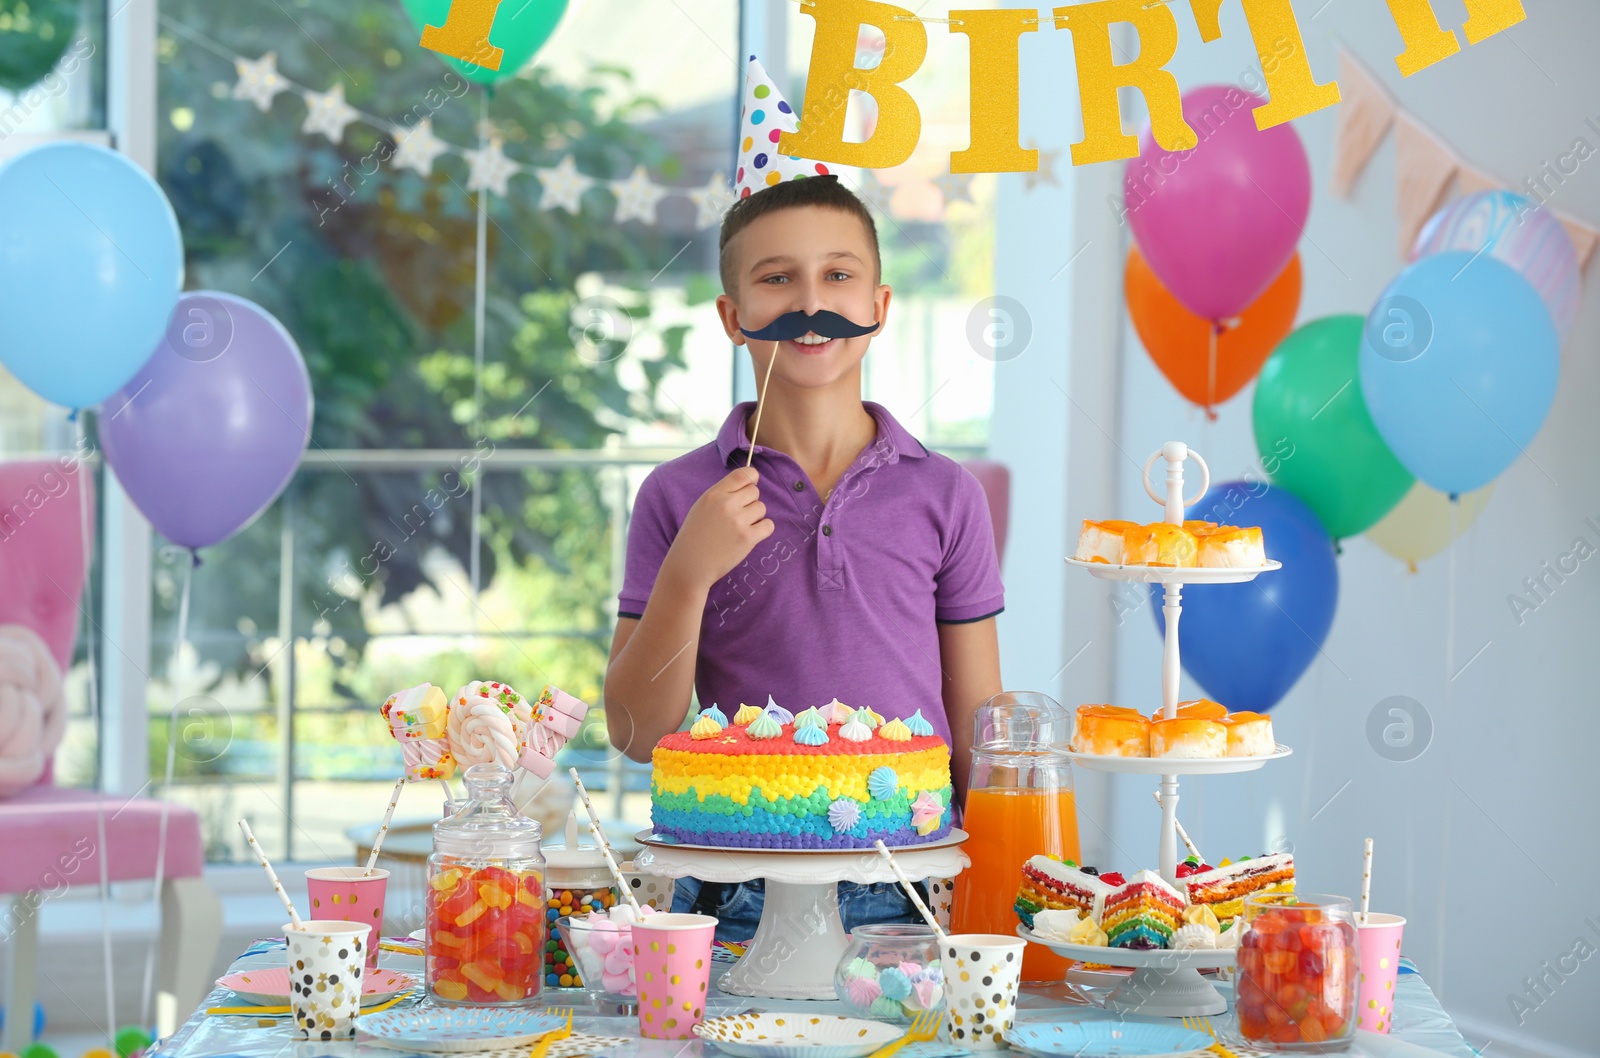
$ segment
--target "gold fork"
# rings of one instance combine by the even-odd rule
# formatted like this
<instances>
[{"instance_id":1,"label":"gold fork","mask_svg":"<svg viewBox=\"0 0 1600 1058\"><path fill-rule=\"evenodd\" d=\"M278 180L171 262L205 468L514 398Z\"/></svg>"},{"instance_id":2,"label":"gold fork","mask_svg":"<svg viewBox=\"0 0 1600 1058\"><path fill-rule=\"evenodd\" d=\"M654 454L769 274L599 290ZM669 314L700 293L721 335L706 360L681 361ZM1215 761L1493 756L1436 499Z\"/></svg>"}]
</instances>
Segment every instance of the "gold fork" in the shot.
<instances>
[{"instance_id":1,"label":"gold fork","mask_svg":"<svg viewBox=\"0 0 1600 1058\"><path fill-rule=\"evenodd\" d=\"M909 1043L928 1042L936 1039L943 1019L943 1012L923 1011L918 1014L910 1024L905 1035L872 1053L868 1058L889 1058Z\"/></svg>"},{"instance_id":2,"label":"gold fork","mask_svg":"<svg viewBox=\"0 0 1600 1058\"><path fill-rule=\"evenodd\" d=\"M574 1012L572 1007L562 1009L553 1009L549 1012L557 1016L565 1016L564 1024L543 1034L532 1047L530 1058L546 1058L551 1047L556 1042L569 1038L572 1034L572 1020Z\"/></svg>"},{"instance_id":3,"label":"gold fork","mask_svg":"<svg viewBox=\"0 0 1600 1058\"><path fill-rule=\"evenodd\" d=\"M1208 1018L1204 1017L1183 1017L1184 1026L1193 1030L1203 1032L1212 1038L1213 1042L1206 1049L1220 1058L1239 1058L1234 1052L1223 1046Z\"/></svg>"}]
</instances>

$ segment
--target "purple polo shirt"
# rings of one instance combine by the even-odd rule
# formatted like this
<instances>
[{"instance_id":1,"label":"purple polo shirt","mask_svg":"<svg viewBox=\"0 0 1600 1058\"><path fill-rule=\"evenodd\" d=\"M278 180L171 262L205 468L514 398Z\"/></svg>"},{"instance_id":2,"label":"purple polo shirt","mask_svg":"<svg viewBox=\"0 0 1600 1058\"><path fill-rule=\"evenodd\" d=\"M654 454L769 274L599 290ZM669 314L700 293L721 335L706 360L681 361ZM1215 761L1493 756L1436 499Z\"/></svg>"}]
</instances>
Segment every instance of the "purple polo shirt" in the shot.
<instances>
[{"instance_id":1,"label":"purple polo shirt","mask_svg":"<svg viewBox=\"0 0 1600 1058\"><path fill-rule=\"evenodd\" d=\"M742 703L765 705L768 695L794 713L836 698L854 707L870 706L886 718L907 717L919 709L947 742L951 735L942 702L937 624L977 621L1003 610L1003 591L986 497L977 479L950 458L929 452L880 405L863 402L877 424L877 436L840 478L826 505L797 463L781 451L758 445L754 450L760 493L776 531L708 593L694 681L702 708L717 703L729 716ZM665 555L693 502L734 467L743 465L750 447L745 424L753 403L735 406L713 442L656 468L640 487L628 532L625 576L618 615L641 617Z\"/></svg>"}]
</instances>

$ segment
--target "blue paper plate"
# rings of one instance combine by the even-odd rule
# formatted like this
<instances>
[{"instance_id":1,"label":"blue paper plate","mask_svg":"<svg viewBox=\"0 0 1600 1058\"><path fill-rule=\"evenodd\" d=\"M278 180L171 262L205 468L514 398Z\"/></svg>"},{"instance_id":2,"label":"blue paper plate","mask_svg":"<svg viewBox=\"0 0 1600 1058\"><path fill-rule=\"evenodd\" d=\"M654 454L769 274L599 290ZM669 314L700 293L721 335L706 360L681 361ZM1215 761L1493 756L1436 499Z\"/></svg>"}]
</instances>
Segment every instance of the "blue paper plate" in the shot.
<instances>
[{"instance_id":1,"label":"blue paper plate","mask_svg":"<svg viewBox=\"0 0 1600 1058\"><path fill-rule=\"evenodd\" d=\"M357 1017L355 1024L359 1031L390 1044L414 1050L435 1051L476 1051L520 1047L565 1023L565 1018L541 1010L443 1007L430 1004L406 1009L395 1009Z\"/></svg>"},{"instance_id":2,"label":"blue paper plate","mask_svg":"<svg viewBox=\"0 0 1600 1058\"><path fill-rule=\"evenodd\" d=\"M1204 1033L1174 1025L1116 1022L1066 1022L1015 1025L1005 1036L1011 1044L1047 1058L1155 1058L1159 1056L1182 1055L1207 1048L1214 1041Z\"/></svg>"}]
</instances>

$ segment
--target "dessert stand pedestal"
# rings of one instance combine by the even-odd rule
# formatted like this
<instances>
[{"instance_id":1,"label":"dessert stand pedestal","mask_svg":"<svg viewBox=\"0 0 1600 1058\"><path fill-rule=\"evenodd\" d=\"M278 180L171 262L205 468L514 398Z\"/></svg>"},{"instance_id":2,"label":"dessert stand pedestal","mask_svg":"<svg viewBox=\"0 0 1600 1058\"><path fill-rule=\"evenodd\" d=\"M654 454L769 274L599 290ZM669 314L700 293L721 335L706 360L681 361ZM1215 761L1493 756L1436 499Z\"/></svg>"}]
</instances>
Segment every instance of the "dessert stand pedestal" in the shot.
<instances>
[{"instance_id":1,"label":"dessert stand pedestal","mask_svg":"<svg viewBox=\"0 0 1600 1058\"><path fill-rule=\"evenodd\" d=\"M1064 957L1084 962L1133 967L1136 971L1105 998L1106 1009L1155 1016L1209 1016L1226 1012L1226 1001L1213 985L1202 977L1198 970L1232 968L1236 965L1235 952L1223 949L1149 950L1115 949L1057 942L1036 937L1027 927L1018 925L1017 933L1024 939L1039 944Z\"/></svg>"},{"instance_id":2,"label":"dessert stand pedestal","mask_svg":"<svg viewBox=\"0 0 1600 1058\"><path fill-rule=\"evenodd\" d=\"M636 838L645 849L634 857L636 871L671 878L689 877L724 883L765 879L765 902L757 932L742 958L718 979L718 989L727 994L778 999L835 1000L834 971L848 944L835 889L839 882L892 883L897 880L888 863L874 849L808 850L716 848L663 842L645 830ZM954 877L971 863L959 846L967 840L966 832L954 828L946 838L927 844L893 849L896 861L911 879Z\"/></svg>"},{"instance_id":3,"label":"dessert stand pedestal","mask_svg":"<svg viewBox=\"0 0 1600 1058\"><path fill-rule=\"evenodd\" d=\"M1157 1016L1208 1016L1226 1011L1226 1000L1197 970L1235 966L1232 949L1140 950L1055 943L1037 938L1023 926L1018 934L1072 960L1135 968L1136 973L1107 999L1108 1008ZM1181 668L1178 632L1183 585L1234 584L1251 581L1261 573L1281 569L1281 563L1270 560L1261 567L1181 567L1107 564L1069 558L1066 562L1104 580L1162 584L1165 627L1162 672L1162 717L1176 718ZM1234 773L1257 770L1271 760L1286 758L1292 751L1280 743L1274 753L1250 757L1194 758L1144 758L1068 753L1073 765L1109 772L1159 775L1162 816L1159 838L1159 874L1179 891L1176 814L1180 776ZM1210 485L1209 469L1201 456L1181 442L1168 442L1145 462L1142 484L1150 498L1164 507L1166 523L1181 526L1185 508L1199 501ZM1183 499L1183 463L1192 458L1200 469L1200 488L1192 499ZM1149 476L1158 458L1166 461L1165 494L1158 494Z\"/></svg>"}]
</instances>

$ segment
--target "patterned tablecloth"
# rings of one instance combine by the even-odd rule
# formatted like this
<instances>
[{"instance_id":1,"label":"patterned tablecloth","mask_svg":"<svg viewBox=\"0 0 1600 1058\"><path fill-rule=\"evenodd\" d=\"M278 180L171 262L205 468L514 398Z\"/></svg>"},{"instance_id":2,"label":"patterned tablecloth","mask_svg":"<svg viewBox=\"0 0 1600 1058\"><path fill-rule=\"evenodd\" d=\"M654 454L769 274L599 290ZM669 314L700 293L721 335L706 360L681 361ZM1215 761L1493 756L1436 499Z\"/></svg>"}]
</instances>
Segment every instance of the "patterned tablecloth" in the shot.
<instances>
[{"instance_id":1,"label":"patterned tablecloth","mask_svg":"<svg viewBox=\"0 0 1600 1058\"><path fill-rule=\"evenodd\" d=\"M207 1007L236 1005L239 1001L227 989L215 989L193 1016L152 1054L151 1058L392 1058L415 1055L363 1040L335 1044L294 1040L289 1019L205 1014ZM1346 1053L1355 1058L1401 1058L1476 1057L1409 959L1404 961L1396 988L1395 1032L1389 1037L1359 1032L1357 1043ZM574 1030L596 1036L628 1038L629 1042L594 1052L612 1058L694 1058L719 1054L712 1045L699 1041L653 1041L637 1039L637 1017L608 1014L588 1002L583 991L558 989L545 993L550 1006L575 1007ZM1170 1021L1115 1014L1068 998L1065 986L1057 990L1023 989L1018 1021L1079 1020ZM713 990L706 1004L707 1018L753 1010L789 1010L831 1014L849 1013L840 1003L765 1000L723 995ZM262 940L251 946L232 965L230 973L281 965L285 957L282 940ZM385 968L422 974L421 957L385 951L380 961ZM971 1053L939 1044L926 1044L901 1051L906 1058L934 1058ZM1231 1014L1211 1019L1224 1036L1233 1031ZM1086 990L1091 996L1104 993L1093 987ZM1217 986L1229 995L1226 983Z\"/></svg>"}]
</instances>

